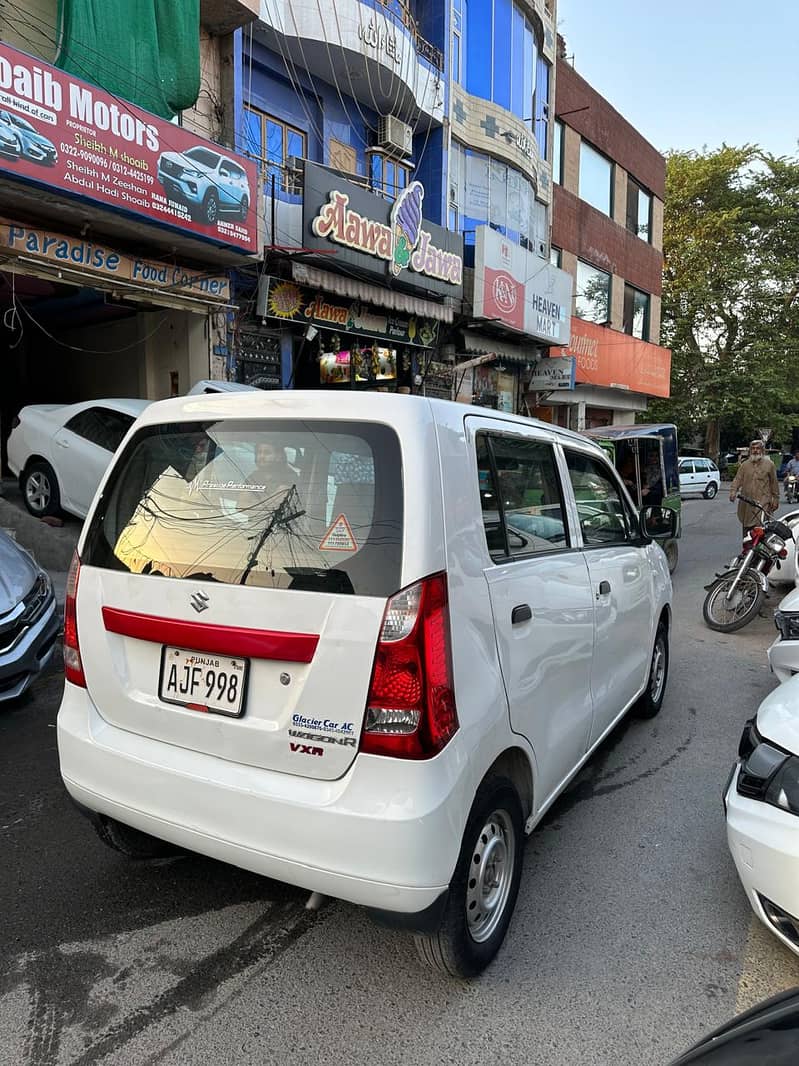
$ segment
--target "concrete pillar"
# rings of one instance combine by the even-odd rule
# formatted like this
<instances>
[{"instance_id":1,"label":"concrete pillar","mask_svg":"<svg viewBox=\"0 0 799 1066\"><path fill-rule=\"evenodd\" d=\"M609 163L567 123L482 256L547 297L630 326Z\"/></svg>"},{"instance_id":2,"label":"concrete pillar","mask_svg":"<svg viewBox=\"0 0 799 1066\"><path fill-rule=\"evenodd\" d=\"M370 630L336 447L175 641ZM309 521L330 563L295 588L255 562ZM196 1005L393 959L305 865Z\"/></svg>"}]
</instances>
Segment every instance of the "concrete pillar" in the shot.
<instances>
[{"instance_id":1,"label":"concrete pillar","mask_svg":"<svg viewBox=\"0 0 799 1066\"><path fill-rule=\"evenodd\" d=\"M652 205L652 246L658 251L662 251L663 247L663 236L664 206L662 201L653 196Z\"/></svg>"},{"instance_id":2,"label":"concrete pillar","mask_svg":"<svg viewBox=\"0 0 799 1066\"><path fill-rule=\"evenodd\" d=\"M661 319L662 300L660 296L652 295L650 299L650 334L649 338L652 343L659 344Z\"/></svg>"},{"instance_id":3,"label":"concrete pillar","mask_svg":"<svg viewBox=\"0 0 799 1066\"><path fill-rule=\"evenodd\" d=\"M611 328L621 331L623 327L624 303L624 289L625 283L624 279L618 275L614 274L611 279L611 297L610 320Z\"/></svg>"},{"instance_id":4,"label":"concrete pillar","mask_svg":"<svg viewBox=\"0 0 799 1066\"><path fill-rule=\"evenodd\" d=\"M576 195L578 194L579 178L580 135L570 127L565 125L563 133L563 152L562 185L564 189Z\"/></svg>"},{"instance_id":5,"label":"concrete pillar","mask_svg":"<svg viewBox=\"0 0 799 1066\"><path fill-rule=\"evenodd\" d=\"M613 167L614 173L613 198L613 219L619 226L626 227L627 182L627 171L617 163Z\"/></svg>"}]
</instances>

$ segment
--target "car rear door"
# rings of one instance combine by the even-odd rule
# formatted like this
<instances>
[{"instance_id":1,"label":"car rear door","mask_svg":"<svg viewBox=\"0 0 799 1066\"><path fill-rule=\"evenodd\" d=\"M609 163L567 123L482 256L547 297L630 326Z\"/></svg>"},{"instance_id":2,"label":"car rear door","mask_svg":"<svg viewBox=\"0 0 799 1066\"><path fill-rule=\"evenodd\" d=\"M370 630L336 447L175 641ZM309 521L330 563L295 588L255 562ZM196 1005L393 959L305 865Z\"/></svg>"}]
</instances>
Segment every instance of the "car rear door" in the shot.
<instances>
[{"instance_id":1,"label":"car rear door","mask_svg":"<svg viewBox=\"0 0 799 1066\"><path fill-rule=\"evenodd\" d=\"M88 529L78 587L78 628L80 643L93 650L83 658L88 690L103 720L126 731L247 766L328 780L340 777L355 759L386 599L400 588L403 527L402 461L398 436L388 426L346 422L278 419L150 426L132 437L111 476Z\"/></svg>"},{"instance_id":2,"label":"car rear door","mask_svg":"<svg viewBox=\"0 0 799 1066\"><path fill-rule=\"evenodd\" d=\"M71 418L54 436L53 456L61 490L63 503L70 509L84 517L115 450L133 420L131 416L98 406L83 409Z\"/></svg>"},{"instance_id":3,"label":"car rear door","mask_svg":"<svg viewBox=\"0 0 799 1066\"><path fill-rule=\"evenodd\" d=\"M497 645L513 730L527 738L534 751L537 770L537 808L542 807L574 769L586 751L592 719L590 680L593 649L593 608L589 576L584 557L574 543L575 531L570 528L556 446L552 439L509 423L505 429L490 420L469 419L472 445L476 449L480 496L486 540L485 578L488 585Z\"/></svg>"},{"instance_id":4,"label":"car rear door","mask_svg":"<svg viewBox=\"0 0 799 1066\"><path fill-rule=\"evenodd\" d=\"M653 642L653 592L651 567L638 533L636 517L623 493L616 473L602 457L566 447L564 453L576 503L585 560L589 573L594 614L594 649L591 670L591 688L593 704L592 744L602 736L642 689L647 677Z\"/></svg>"},{"instance_id":5,"label":"car rear door","mask_svg":"<svg viewBox=\"0 0 799 1066\"><path fill-rule=\"evenodd\" d=\"M689 493L695 491L696 487L696 478L693 460L683 460L679 466L679 476L681 493Z\"/></svg>"}]
</instances>

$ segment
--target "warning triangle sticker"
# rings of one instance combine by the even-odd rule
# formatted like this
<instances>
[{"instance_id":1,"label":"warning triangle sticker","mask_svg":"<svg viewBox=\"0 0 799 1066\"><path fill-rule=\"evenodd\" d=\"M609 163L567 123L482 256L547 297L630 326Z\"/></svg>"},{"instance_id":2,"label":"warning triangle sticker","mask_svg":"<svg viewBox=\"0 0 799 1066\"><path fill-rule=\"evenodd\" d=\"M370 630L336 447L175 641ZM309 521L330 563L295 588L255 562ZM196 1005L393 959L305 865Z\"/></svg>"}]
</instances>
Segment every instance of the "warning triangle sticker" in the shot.
<instances>
[{"instance_id":1,"label":"warning triangle sticker","mask_svg":"<svg viewBox=\"0 0 799 1066\"><path fill-rule=\"evenodd\" d=\"M342 512L332 523L325 534L319 545L319 551L335 551L350 552L358 550L358 546L351 528L346 516Z\"/></svg>"}]
</instances>

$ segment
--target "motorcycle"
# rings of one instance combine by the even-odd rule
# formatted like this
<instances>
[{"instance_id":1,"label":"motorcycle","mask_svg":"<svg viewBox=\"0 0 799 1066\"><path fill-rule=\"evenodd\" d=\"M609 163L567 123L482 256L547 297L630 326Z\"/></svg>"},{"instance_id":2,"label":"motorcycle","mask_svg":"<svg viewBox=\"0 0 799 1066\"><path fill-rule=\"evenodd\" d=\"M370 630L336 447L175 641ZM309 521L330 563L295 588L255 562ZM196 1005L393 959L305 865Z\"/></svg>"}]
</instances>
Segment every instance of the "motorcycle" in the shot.
<instances>
[{"instance_id":1,"label":"motorcycle","mask_svg":"<svg viewBox=\"0 0 799 1066\"><path fill-rule=\"evenodd\" d=\"M709 628L719 632L732 632L741 628L758 615L768 591L770 571L789 555L786 542L794 540L792 529L784 522L773 518L759 503L739 493L737 498L757 509L762 517L762 522L747 531L740 554L725 572L716 575L715 580L704 587L708 590L703 607L703 617Z\"/></svg>"},{"instance_id":2,"label":"motorcycle","mask_svg":"<svg viewBox=\"0 0 799 1066\"><path fill-rule=\"evenodd\" d=\"M799 492L799 477L794 474L787 474L785 477L785 500L789 503L796 503Z\"/></svg>"}]
</instances>

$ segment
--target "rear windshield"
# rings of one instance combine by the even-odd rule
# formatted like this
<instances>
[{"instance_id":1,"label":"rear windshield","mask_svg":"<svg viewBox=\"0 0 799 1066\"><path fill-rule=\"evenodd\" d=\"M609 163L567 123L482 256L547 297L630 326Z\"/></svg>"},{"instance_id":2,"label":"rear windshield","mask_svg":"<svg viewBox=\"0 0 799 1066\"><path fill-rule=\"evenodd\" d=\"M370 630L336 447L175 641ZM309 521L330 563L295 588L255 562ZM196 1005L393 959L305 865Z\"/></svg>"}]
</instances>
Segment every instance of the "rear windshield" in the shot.
<instances>
[{"instance_id":1,"label":"rear windshield","mask_svg":"<svg viewBox=\"0 0 799 1066\"><path fill-rule=\"evenodd\" d=\"M388 597L400 587L403 495L400 445L395 432L384 425L325 421L264 421L260 420L170 424L144 428L133 437L118 460L91 522L83 557L84 564L132 573L254 586Z\"/></svg>"}]
</instances>

